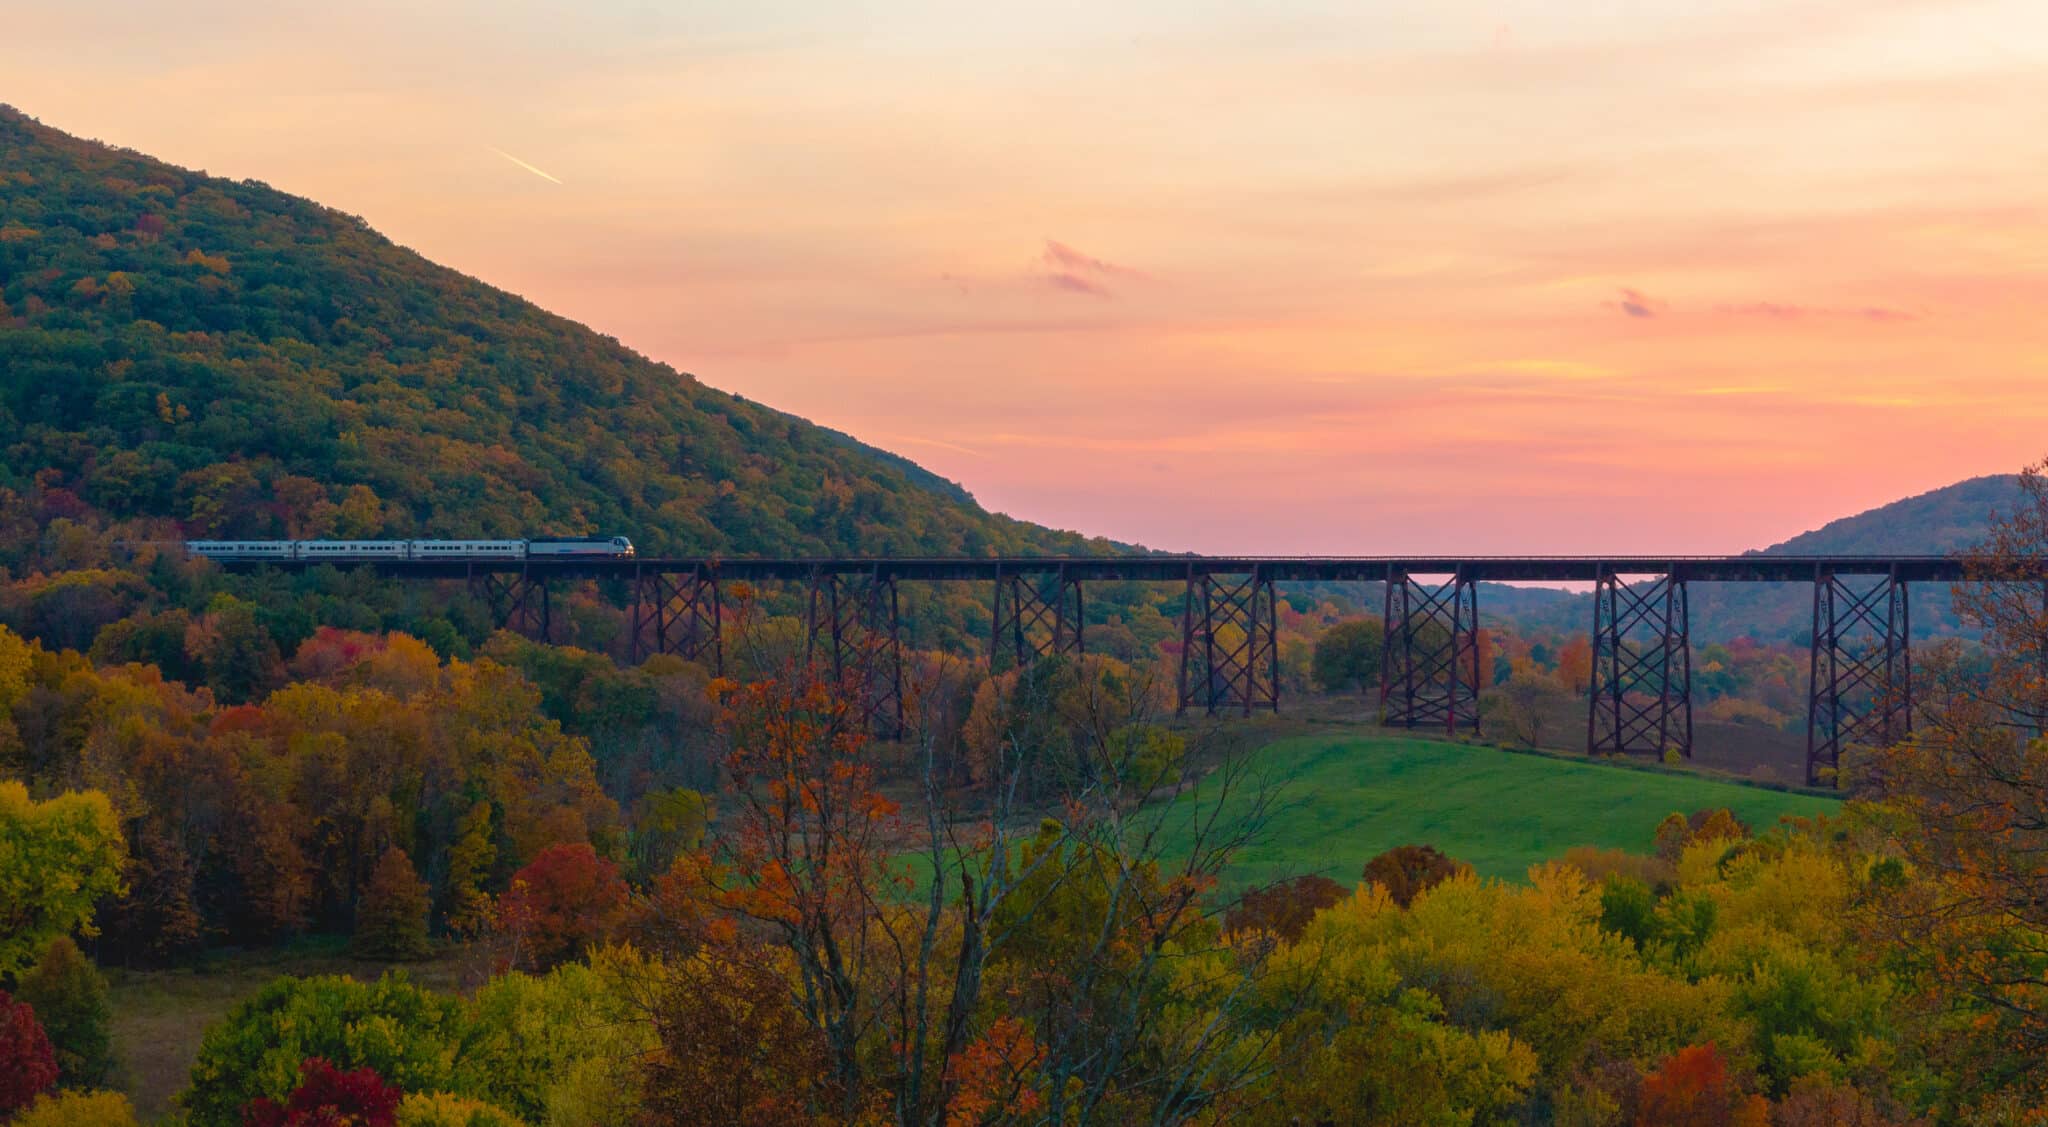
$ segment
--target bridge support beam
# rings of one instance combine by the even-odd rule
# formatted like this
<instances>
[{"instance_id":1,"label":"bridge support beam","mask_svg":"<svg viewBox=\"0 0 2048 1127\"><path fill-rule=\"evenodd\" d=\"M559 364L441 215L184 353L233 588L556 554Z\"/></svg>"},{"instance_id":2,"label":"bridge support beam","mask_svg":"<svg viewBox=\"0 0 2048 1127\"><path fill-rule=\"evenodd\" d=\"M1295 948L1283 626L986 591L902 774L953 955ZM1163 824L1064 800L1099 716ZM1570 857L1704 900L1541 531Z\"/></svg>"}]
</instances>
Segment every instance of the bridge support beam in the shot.
<instances>
[{"instance_id":1,"label":"bridge support beam","mask_svg":"<svg viewBox=\"0 0 2048 1127\"><path fill-rule=\"evenodd\" d=\"M1387 577L1382 664L1381 705L1383 725L1412 728L1441 726L1453 736L1462 728L1476 733L1479 728L1478 701L1480 682L1476 585L1461 569L1440 585L1419 581L1405 571L1390 567Z\"/></svg>"},{"instance_id":2,"label":"bridge support beam","mask_svg":"<svg viewBox=\"0 0 2048 1127\"><path fill-rule=\"evenodd\" d=\"M1213 715L1219 708L1237 710L1248 716L1255 710L1278 711L1280 695L1277 635L1277 605L1271 576L1255 564L1249 573L1221 574L1187 572L1177 712L1198 706Z\"/></svg>"},{"instance_id":3,"label":"bridge support beam","mask_svg":"<svg viewBox=\"0 0 2048 1127\"><path fill-rule=\"evenodd\" d=\"M999 572L995 585L990 657L991 672L999 672L1006 668L1023 668L1041 657L1084 653L1082 582L1069 576L1064 567L1053 573Z\"/></svg>"},{"instance_id":4,"label":"bridge support beam","mask_svg":"<svg viewBox=\"0 0 2048 1127\"><path fill-rule=\"evenodd\" d=\"M1685 583L1668 574L1631 586L1619 574L1603 568L1597 581L1592 641L1593 661L1589 690L1588 751L1592 754L1646 754L1659 758L1672 750L1688 759L1692 757L1693 731L1690 686L1689 610Z\"/></svg>"},{"instance_id":5,"label":"bridge support beam","mask_svg":"<svg viewBox=\"0 0 2048 1127\"><path fill-rule=\"evenodd\" d=\"M888 740L900 737L905 727L899 604L895 579L877 569L873 572L849 574L816 569L812 576L807 627L807 652L815 669L821 663L817 647L824 646L823 667L837 684L857 695L872 733Z\"/></svg>"},{"instance_id":6,"label":"bridge support beam","mask_svg":"<svg viewBox=\"0 0 2048 1127\"><path fill-rule=\"evenodd\" d=\"M637 663L654 654L673 654L708 667L714 676L722 675L722 602L717 574L702 563L678 573L648 567L635 570L630 644L632 660Z\"/></svg>"},{"instance_id":7,"label":"bridge support beam","mask_svg":"<svg viewBox=\"0 0 2048 1127\"><path fill-rule=\"evenodd\" d=\"M550 591L546 579L523 568L518 571L481 570L471 567L467 576L470 592L488 607L498 628L511 630L533 640L545 643L552 640Z\"/></svg>"},{"instance_id":8,"label":"bridge support beam","mask_svg":"<svg viewBox=\"0 0 2048 1127\"><path fill-rule=\"evenodd\" d=\"M1808 727L1807 780L1810 786L1833 778L1845 748L1886 745L1904 737L1911 727L1910 623L1908 589L1895 563L1888 575L1846 577L1820 567L1815 574Z\"/></svg>"}]
</instances>

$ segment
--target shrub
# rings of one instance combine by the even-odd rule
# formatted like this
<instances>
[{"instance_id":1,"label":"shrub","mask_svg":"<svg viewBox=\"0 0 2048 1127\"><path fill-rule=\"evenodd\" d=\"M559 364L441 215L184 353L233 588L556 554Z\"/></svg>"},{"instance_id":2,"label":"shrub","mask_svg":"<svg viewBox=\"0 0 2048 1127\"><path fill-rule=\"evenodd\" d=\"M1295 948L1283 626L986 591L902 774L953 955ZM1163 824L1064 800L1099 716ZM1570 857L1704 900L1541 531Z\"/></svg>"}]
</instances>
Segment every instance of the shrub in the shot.
<instances>
[{"instance_id":1,"label":"shrub","mask_svg":"<svg viewBox=\"0 0 2048 1127\"><path fill-rule=\"evenodd\" d=\"M68 936L59 936L47 946L37 964L19 979L17 996L34 1009L55 1050L60 1081L68 1087L85 1088L102 1082L111 1064L108 1023L110 1018L106 981Z\"/></svg>"}]
</instances>

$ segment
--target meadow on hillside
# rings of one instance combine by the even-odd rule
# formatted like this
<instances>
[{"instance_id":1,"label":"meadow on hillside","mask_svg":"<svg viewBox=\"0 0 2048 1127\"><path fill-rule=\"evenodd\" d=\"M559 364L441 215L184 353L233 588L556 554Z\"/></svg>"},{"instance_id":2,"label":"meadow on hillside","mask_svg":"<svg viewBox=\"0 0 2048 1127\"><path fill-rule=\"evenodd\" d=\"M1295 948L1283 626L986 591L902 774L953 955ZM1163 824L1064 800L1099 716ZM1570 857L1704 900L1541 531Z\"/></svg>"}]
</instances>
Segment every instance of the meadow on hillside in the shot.
<instances>
[{"instance_id":1,"label":"meadow on hillside","mask_svg":"<svg viewBox=\"0 0 2048 1127\"><path fill-rule=\"evenodd\" d=\"M1353 730L1282 739L1257 752L1253 772L1285 783L1287 808L1263 837L1243 850L1226 879L1241 885L1309 872L1354 884L1365 861L1387 849L1409 844L1431 844L1487 877L1521 879L1530 865L1559 858L1574 845L1647 851L1658 823L1670 814L1725 807L1759 832L1776 824L1782 815L1807 816L1836 813L1842 804L1836 799L1623 764L1577 761L1437 740Z\"/></svg>"}]
</instances>

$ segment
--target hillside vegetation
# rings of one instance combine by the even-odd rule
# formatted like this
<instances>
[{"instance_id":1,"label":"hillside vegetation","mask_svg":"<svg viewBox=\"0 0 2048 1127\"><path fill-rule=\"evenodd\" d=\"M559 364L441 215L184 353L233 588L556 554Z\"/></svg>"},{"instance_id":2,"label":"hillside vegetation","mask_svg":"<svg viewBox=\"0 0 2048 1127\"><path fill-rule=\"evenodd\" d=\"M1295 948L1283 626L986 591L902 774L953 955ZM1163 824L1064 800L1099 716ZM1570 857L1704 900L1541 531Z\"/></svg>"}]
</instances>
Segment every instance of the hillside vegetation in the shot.
<instances>
[{"instance_id":1,"label":"hillside vegetation","mask_svg":"<svg viewBox=\"0 0 2048 1127\"><path fill-rule=\"evenodd\" d=\"M1110 548L985 512L957 487L898 457L702 384L596 333L391 243L358 219L250 181L232 182L68 136L0 106L0 482L9 529L0 558L14 566L51 521L156 522L158 534L245 537L628 533L649 551L736 554L1077 552Z\"/></svg>"}]
</instances>

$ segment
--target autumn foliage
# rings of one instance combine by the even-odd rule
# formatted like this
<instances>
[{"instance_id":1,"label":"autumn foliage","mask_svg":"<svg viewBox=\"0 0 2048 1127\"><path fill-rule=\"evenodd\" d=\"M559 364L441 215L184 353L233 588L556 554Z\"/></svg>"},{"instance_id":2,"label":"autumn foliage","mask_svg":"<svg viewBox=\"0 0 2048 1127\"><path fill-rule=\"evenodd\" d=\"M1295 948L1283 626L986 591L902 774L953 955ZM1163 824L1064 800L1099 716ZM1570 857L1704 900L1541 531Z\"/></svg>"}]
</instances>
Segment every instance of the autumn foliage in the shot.
<instances>
[{"instance_id":1,"label":"autumn foliage","mask_svg":"<svg viewBox=\"0 0 2048 1127\"><path fill-rule=\"evenodd\" d=\"M1445 855L1431 845L1404 845L1384 852L1371 859L1365 866L1362 877L1363 881L1383 887L1396 904L1405 907L1424 891L1448 879L1470 871L1470 867Z\"/></svg>"},{"instance_id":2,"label":"autumn foliage","mask_svg":"<svg viewBox=\"0 0 2048 1127\"><path fill-rule=\"evenodd\" d=\"M1763 1097L1742 1092L1730 1077L1725 1060L1716 1046L1709 1044L1683 1048L1642 1079L1636 1118L1637 1127L1769 1127L1769 1102Z\"/></svg>"},{"instance_id":3,"label":"autumn foliage","mask_svg":"<svg viewBox=\"0 0 2048 1127\"><path fill-rule=\"evenodd\" d=\"M55 1085L59 1072L53 1048L31 1006L16 1000L5 991L0 991L0 1120L30 1104L39 1094Z\"/></svg>"},{"instance_id":4,"label":"autumn foliage","mask_svg":"<svg viewBox=\"0 0 2048 1127\"><path fill-rule=\"evenodd\" d=\"M310 1058L301 1063L299 1084L282 1104L263 1097L251 1103L244 1116L245 1127L396 1127L397 1112L403 1093L383 1081L374 1070L365 1067L343 1072L324 1059Z\"/></svg>"},{"instance_id":5,"label":"autumn foliage","mask_svg":"<svg viewBox=\"0 0 2048 1127\"><path fill-rule=\"evenodd\" d=\"M615 864L584 843L563 843L546 848L512 877L510 888L499 903L498 929L513 945L515 963L545 968L577 955L609 934L623 919L628 892Z\"/></svg>"},{"instance_id":6,"label":"autumn foliage","mask_svg":"<svg viewBox=\"0 0 2048 1127\"><path fill-rule=\"evenodd\" d=\"M1225 916L1224 927L1230 933L1265 932L1289 942L1298 939L1316 913L1333 905L1348 895L1348 890L1331 879L1317 875L1308 875L1245 892Z\"/></svg>"}]
</instances>

